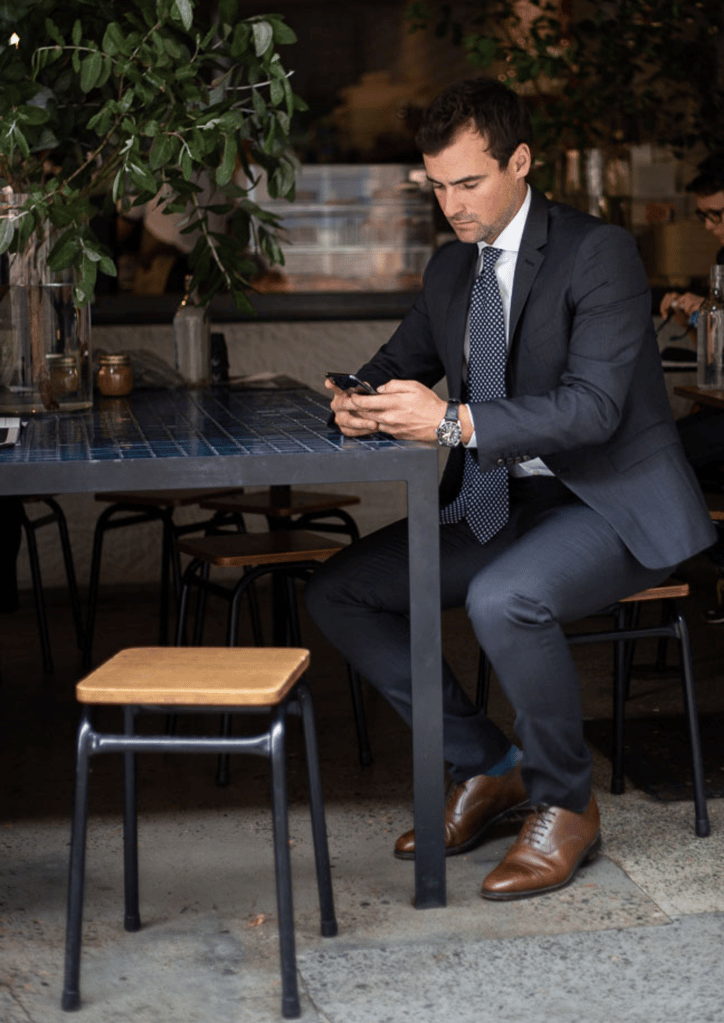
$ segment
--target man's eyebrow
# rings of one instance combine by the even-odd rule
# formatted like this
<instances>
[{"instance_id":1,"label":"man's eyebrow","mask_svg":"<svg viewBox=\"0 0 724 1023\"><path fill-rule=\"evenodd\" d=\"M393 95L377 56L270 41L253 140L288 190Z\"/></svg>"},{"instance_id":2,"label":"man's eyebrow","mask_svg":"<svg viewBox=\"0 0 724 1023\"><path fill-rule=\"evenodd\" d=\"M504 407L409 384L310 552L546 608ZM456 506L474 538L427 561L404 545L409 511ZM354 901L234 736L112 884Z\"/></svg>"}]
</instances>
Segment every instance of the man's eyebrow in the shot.
<instances>
[{"instance_id":1,"label":"man's eyebrow","mask_svg":"<svg viewBox=\"0 0 724 1023\"><path fill-rule=\"evenodd\" d=\"M453 186L468 183L477 182L483 179L484 175L469 175L448 183ZM427 180L432 184L443 184L428 175L427 176Z\"/></svg>"}]
</instances>

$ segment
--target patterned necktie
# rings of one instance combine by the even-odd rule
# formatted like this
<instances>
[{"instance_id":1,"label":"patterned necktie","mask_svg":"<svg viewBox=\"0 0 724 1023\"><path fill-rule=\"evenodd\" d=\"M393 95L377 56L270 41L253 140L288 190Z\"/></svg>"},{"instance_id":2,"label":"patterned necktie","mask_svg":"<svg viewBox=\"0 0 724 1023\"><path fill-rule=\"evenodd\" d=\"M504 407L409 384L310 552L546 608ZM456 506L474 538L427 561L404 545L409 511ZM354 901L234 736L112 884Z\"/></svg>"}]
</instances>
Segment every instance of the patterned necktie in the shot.
<instances>
[{"instance_id":1,"label":"patterned necktie","mask_svg":"<svg viewBox=\"0 0 724 1023\"><path fill-rule=\"evenodd\" d=\"M483 250L483 267L473 286L469 321L470 349L468 367L468 395L471 402L481 402L506 396L505 373L507 353L503 307L494 267L502 251L489 246ZM508 488L508 470L504 466L482 473L473 449L465 449L463 479L460 493L452 502L441 510L440 522L447 524L458 522L464 516L476 538L484 544L498 532L507 521L509 511Z\"/></svg>"}]
</instances>

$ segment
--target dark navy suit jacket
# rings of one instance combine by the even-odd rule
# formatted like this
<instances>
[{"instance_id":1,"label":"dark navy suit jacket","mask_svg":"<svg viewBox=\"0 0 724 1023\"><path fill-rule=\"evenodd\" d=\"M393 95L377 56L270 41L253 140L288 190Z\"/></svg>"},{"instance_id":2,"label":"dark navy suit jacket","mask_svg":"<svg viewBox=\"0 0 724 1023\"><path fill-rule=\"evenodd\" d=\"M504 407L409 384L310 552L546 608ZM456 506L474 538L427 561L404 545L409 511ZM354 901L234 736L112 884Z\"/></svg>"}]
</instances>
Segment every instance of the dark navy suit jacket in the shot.
<instances>
[{"instance_id":1,"label":"dark navy suit jacket","mask_svg":"<svg viewBox=\"0 0 724 1023\"><path fill-rule=\"evenodd\" d=\"M534 189L517 261L511 303L506 398L471 405L477 440L477 456L483 471L540 457L561 481L607 520L641 564L653 568L672 566L711 545L716 538L701 491L683 453L669 407L652 321L649 285L632 236L626 231L546 198ZM420 296L388 343L358 373L376 386L390 379L415 379L431 387L445 376L450 397L464 398L463 365L466 322L478 252L477 245L454 241L440 248L428 263ZM459 490L463 450L452 451L441 483L441 503L450 500Z\"/></svg>"}]
</instances>

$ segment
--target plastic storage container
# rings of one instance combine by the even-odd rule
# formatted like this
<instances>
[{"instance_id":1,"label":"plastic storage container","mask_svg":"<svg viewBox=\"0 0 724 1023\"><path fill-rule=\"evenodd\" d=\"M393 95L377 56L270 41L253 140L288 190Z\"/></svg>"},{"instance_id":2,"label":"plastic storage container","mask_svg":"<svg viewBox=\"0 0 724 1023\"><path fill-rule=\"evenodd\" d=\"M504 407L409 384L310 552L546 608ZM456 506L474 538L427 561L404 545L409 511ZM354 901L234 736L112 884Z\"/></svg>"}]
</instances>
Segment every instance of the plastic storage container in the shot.
<instances>
[{"instance_id":1,"label":"plastic storage container","mask_svg":"<svg viewBox=\"0 0 724 1023\"><path fill-rule=\"evenodd\" d=\"M389 291L415 289L421 284L422 273L434 247L433 199L422 168L398 164L382 165L330 165L305 165L297 176L296 201L270 199L263 178L249 194L260 204L282 218L281 241L286 264L273 270L282 276L283 289L292 291L345 290Z\"/></svg>"}]
</instances>

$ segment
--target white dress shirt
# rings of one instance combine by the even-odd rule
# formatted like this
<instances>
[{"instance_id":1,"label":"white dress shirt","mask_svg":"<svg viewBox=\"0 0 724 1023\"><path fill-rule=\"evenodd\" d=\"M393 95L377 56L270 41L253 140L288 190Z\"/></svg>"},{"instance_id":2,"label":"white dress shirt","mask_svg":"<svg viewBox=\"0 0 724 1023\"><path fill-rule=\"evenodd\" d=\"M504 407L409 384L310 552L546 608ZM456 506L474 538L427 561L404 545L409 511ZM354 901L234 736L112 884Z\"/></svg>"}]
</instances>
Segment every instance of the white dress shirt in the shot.
<instances>
[{"instance_id":1,"label":"white dress shirt","mask_svg":"<svg viewBox=\"0 0 724 1023\"><path fill-rule=\"evenodd\" d=\"M506 343L510 346L510 333L509 329L512 289L520 244L531 201L531 187L527 186L526 196L522 205L511 221L506 226L494 242L494 247L502 251L495 267L495 271L501 296L505 321ZM536 458L509 468L510 474L516 476L541 475L553 475L541 458ZM468 318L464 347L464 371L466 379L470 348L469 325ZM476 274L482 270L482 252L489 245L484 241L478 242L479 258ZM466 447L477 447L475 430Z\"/></svg>"}]
</instances>

